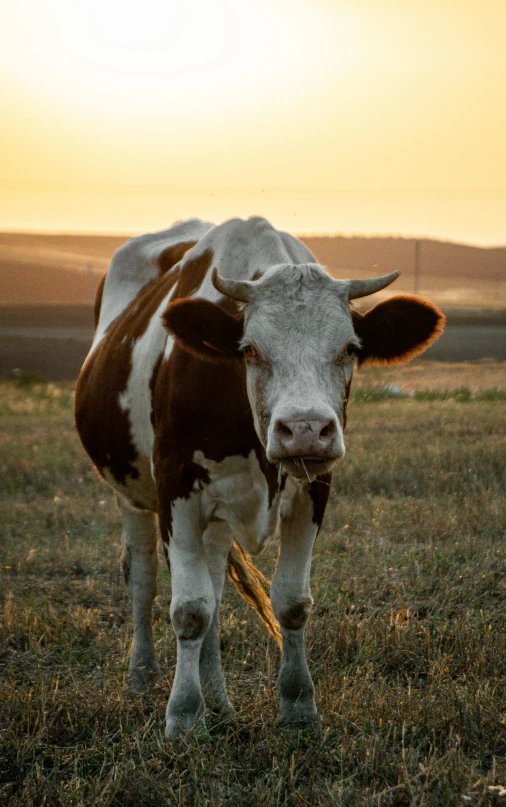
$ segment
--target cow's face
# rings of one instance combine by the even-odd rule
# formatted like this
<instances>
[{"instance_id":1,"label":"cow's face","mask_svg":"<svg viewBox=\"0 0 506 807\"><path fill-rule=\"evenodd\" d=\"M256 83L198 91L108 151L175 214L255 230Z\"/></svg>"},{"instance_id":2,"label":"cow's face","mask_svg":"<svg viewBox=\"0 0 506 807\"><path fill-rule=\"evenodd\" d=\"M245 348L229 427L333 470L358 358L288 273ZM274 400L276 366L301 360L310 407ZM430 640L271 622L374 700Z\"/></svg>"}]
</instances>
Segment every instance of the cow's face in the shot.
<instances>
[{"instance_id":1,"label":"cow's face","mask_svg":"<svg viewBox=\"0 0 506 807\"><path fill-rule=\"evenodd\" d=\"M215 304L203 299L186 299L172 303L164 316L165 324L185 348L201 358L218 359L227 357L245 362L248 394L256 431L270 462L282 465L295 478L311 478L329 471L345 454L343 434L349 390L356 360L385 364L405 361L425 349L442 331L444 318L440 311L422 298L410 296L396 297L378 305L364 316L350 310L349 299L373 293L394 280L400 273L365 281L335 281L317 264L272 266L258 281L237 281L222 278L214 271L213 283L220 292L243 303L243 319L232 317Z\"/></svg>"},{"instance_id":2,"label":"cow's face","mask_svg":"<svg viewBox=\"0 0 506 807\"><path fill-rule=\"evenodd\" d=\"M345 454L343 432L346 404L357 351L361 346L354 330L348 304L328 275L318 265L272 267L254 287L245 308L244 331L240 345L246 365L248 394L257 433L265 449L269 461L282 464L295 477L315 476L328 471Z\"/></svg>"}]
</instances>

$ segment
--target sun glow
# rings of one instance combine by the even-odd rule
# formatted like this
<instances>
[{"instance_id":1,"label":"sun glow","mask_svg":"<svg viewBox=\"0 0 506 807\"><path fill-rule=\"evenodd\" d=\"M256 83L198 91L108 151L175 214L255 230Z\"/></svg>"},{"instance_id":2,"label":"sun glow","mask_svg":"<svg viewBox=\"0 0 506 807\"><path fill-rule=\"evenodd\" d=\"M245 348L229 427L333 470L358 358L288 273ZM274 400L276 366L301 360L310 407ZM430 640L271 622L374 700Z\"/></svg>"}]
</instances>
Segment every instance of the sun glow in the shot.
<instances>
[{"instance_id":1,"label":"sun glow","mask_svg":"<svg viewBox=\"0 0 506 807\"><path fill-rule=\"evenodd\" d=\"M20 83L37 95L70 107L77 113L128 117L134 125L139 124L139 115L177 120L182 115L201 114L203 108L233 116L242 106L246 94L249 104L272 102L288 103L310 87L324 66L333 74L350 72L357 60L358 31L351 15L326 6L307 20L307 2L274 3L259 0L253 5L220 0L107 0L47 0L43 7L35 0L25 0L23 4L10 11L14 22L24 29L24 51L9 60L9 53L4 53L0 60L8 60Z\"/></svg>"},{"instance_id":2,"label":"sun glow","mask_svg":"<svg viewBox=\"0 0 506 807\"><path fill-rule=\"evenodd\" d=\"M47 222L59 205L62 212L55 224L90 213L106 227L131 229L131 222L158 220L158 193L172 198L179 217L180 199L191 199L191 214L217 218L237 212L270 214L269 198L304 230L349 228L372 231L459 233L473 220L480 238L502 242L506 185L506 105L504 96L506 3L502 0L408 3L401 0L114 0L21 0L0 4L0 103L4 112L0 136L0 226L19 226L23 204L31 208L27 221ZM406 192L407 203L391 204L389 193ZM117 212L131 204L128 220ZM116 204L105 204L105 186ZM219 195L231 199L217 208ZM68 198L77 200L71 211Z\"/></svg>"}]
</instances>

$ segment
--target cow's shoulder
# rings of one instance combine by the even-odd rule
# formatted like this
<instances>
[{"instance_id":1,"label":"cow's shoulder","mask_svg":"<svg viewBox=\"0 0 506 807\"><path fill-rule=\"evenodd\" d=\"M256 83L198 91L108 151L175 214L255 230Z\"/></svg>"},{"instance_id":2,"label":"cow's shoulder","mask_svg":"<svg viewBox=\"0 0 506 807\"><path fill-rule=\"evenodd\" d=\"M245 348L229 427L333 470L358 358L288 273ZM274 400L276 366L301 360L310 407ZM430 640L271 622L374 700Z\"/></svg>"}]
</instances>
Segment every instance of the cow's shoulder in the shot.
<instances>
[{"instance_id":1,"label":"cow's shoulder","mask_svg":"<svg viewBox=\"0 0 506 807\"><path fill-rule=\"evenodd\" d=\"M278 264L295 264L315 262L315 258L305 245L294 236L276 229L264 218L254 216L247 219L233 218L208 230L193 248L186 253L180 264L181 271L174 299L189 296L198 296L222 304L221 296L212 285L211 276L213 268L217 268L221 276L228 278L253 280L261 276L271 267Z\"/></svg>"},{"instance_id":2,"label":"cow's shoulder","mask_svg":"<svg viewBox=\"0 0 506 807\"><path fill-rule=\"evenodd\" d=\"M177 223L167 230L135 237L123 244L114 254L105 279L95 340L95 344L101 339L110 325L129 305L137 296L142 289L178 265L183 257L213 225L209 222L193 219Z\"/></svg>"},{"instance_id":3,"label":"cow's shoulder","mask_svg":"<svg viewBox=\"0 0 506 807\"><path fill-rule=\"evenodd\" d=\"M296 265L298 264L317 263L317 259L307 246L296 237L288 233L282 231L280 233L280 237L289 256L289 262Z\"/></svg>"}]
</instances>

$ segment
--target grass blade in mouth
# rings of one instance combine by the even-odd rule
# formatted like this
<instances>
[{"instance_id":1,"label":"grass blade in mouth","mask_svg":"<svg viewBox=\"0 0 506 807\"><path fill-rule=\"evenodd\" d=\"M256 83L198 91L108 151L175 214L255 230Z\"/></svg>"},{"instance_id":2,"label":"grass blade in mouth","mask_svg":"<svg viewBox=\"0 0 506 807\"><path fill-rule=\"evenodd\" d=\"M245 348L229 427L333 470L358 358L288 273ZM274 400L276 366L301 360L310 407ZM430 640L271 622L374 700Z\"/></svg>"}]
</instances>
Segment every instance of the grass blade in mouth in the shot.
<instances>
[{"instance_id":1,"label":"grass blade in mouth","mask_svg":"<svg viewBox=\"0 0 506 807\"><path fill-rule=\"evenodd\" d=\"M304 460L301 456L300 458L296 458L296 461L298 465L302 468L306 475L309 482L313 481L312 480L309 474L305 464Z\"/></svg>"},{"instance_id":2,"label":"grass blade in mouth","mask_svg":"<svg viewBox=\"0 0 506 807\"><path fill-rule=\"evenodd\" d=\"M278 477L277 482L279 488L281 486L283 471L283 464L282 460L279 464L278 469Z\"/></svg>"}]
</instances>

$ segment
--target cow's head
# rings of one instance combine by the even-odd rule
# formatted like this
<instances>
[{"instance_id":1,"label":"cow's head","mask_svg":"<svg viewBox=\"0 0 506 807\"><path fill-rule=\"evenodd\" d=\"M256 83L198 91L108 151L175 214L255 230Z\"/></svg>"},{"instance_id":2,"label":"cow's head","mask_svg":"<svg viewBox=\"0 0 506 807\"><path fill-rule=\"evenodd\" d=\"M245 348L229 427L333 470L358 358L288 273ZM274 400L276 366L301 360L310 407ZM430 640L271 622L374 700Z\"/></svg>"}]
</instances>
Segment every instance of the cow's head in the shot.
<instances>
[{"instance_id":1,"label":"cow's head","mask_svg":"<svg viewBox=\"0 0 506 807\"><path fill-rule=\"evenodd\" d=\"M242 360L246 365L247 388L256 431L270 461L281 464L294 477L314 476L328 472L345 453L343 434L347 399L355 363L391 364L406 361L421 352L443 331L444 317L436 307L420 297L404 295L380 303L363 315L350 308L350 301L380 290L395 280L399 272L375 279L346 281L333 280L318 264L272 266L259 280L251 281L225 279L213 270L213 284L220 293L241 303L242 316L234 317L215 304L203 299L187 298L170 304L164 316L165 325L185 349L206 360Z\"/></svg>"}]
</instances>

